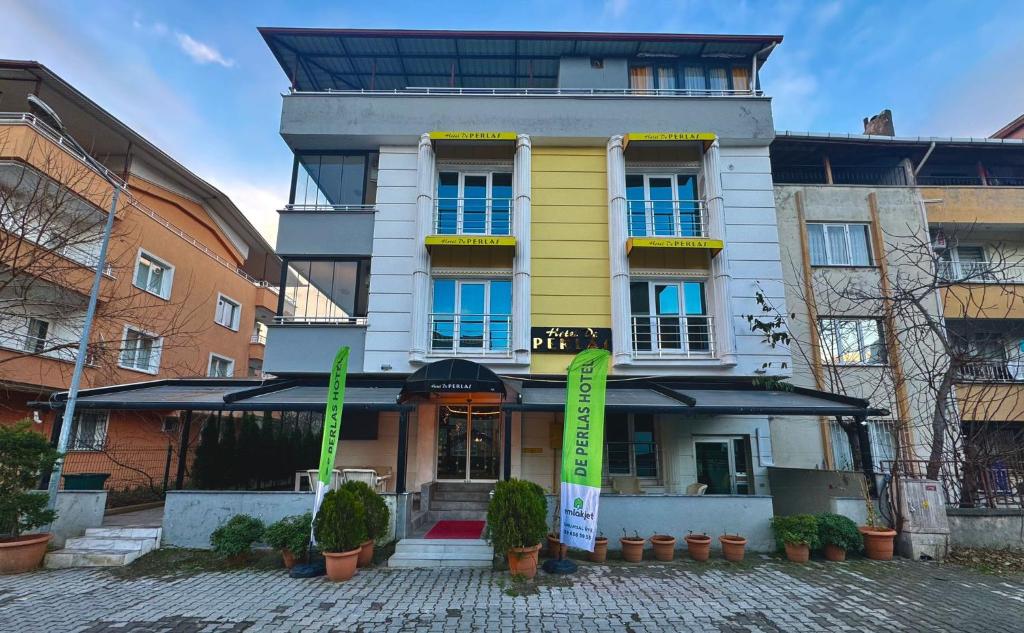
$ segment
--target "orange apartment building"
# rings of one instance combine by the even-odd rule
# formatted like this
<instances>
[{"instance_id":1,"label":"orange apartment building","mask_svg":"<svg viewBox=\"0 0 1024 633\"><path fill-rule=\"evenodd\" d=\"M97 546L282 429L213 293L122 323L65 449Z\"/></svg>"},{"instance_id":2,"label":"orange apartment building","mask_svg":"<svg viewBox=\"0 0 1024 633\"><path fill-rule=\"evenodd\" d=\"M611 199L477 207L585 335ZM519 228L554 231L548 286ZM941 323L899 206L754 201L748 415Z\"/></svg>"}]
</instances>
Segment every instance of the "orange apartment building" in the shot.
<instances>
[{"instance_id":1,"label":"orange apartment building","mask_svg":"<svg viewBox=\"0 0 1024 633\"><path fill-rule=\"evenodd\" d=\"M266 326L277 310L276 278L281 264L269 245L228 198L39 63L0 60L0 424L32 418L38 431L55 437L59 412L33 412L29 405L69 386L96 263L103 222L110 203L111 186L85 163L65 138L28 110L27 95L36 94L59 114L68 133L124 184L107 259L83 388L179 377L231 378L261 375ZM113 472L107 488L161 483L165 467L180 438L173 412L84 412L75 419L65 472Z\"/></svg>"}]
</instances>

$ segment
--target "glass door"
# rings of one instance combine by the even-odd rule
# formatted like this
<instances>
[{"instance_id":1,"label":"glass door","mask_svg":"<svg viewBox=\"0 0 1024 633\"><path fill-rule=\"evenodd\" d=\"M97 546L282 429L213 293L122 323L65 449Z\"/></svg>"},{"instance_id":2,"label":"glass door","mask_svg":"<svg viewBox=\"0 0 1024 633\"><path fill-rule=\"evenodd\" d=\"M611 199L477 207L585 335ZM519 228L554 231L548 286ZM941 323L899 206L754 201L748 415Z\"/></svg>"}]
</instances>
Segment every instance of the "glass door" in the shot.
<instances>
[{"instance_id":1,"label":"glass door","mask_svg":"<svg viewBox=\"0 0 1024 633\"><path fill-rule=\"evenodd\" d=\"M751 483L749 441L747 437L722 437L722 438L695 439L695 453L697 476L697 481L708 486L705 494L751 494Z\"/></svg>"},{"instance_id":2,"label":"glass door","mask_svg":"<svg viewBox=\"0 0 1024 633\"><path fill-rule=\"evenodd\" d=\"M495 406L480 406L462 405L458 406L440 406L439 411L436 479L453 481L497 481L501 463L500 408Z\"/></svg>"}]
</instances>

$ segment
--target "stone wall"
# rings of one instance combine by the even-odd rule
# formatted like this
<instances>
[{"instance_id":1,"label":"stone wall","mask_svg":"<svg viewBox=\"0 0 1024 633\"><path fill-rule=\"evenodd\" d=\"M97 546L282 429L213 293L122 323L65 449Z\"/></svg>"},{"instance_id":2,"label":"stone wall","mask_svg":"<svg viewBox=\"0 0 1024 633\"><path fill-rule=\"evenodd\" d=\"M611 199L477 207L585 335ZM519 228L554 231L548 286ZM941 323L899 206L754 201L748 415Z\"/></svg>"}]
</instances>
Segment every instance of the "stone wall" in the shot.
<instances>
[{"instance_id":1,"label":"stone wall","mask_svg":"<svg viewBox=\"0 0 1024 633\"><path fill-rule=\"evenodd\" d=\"M946 512L950 528L950 545L956 547L975 547L1024 549L1024 511L1017 509L977 509L947 508Z\"/></svg>"}]
</instances>

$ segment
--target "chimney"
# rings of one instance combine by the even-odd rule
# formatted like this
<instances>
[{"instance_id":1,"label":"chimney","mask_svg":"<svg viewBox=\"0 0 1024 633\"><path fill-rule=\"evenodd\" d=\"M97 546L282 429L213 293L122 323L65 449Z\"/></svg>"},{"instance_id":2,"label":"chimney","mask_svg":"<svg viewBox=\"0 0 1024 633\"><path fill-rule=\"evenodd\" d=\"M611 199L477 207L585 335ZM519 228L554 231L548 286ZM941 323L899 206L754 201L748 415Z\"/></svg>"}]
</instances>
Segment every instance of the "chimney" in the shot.
<instances>
[{"instance_id":1,"label":"chimney","mask_svg":"<svg viewBox=\"0 0 1024 633\"><path fill-rule=\"evenodd\" d=\"M895 136L891 110L885 109L880 113L872 117L863 119L864 129L864 135Z\"/></svg>"}]
</instances>

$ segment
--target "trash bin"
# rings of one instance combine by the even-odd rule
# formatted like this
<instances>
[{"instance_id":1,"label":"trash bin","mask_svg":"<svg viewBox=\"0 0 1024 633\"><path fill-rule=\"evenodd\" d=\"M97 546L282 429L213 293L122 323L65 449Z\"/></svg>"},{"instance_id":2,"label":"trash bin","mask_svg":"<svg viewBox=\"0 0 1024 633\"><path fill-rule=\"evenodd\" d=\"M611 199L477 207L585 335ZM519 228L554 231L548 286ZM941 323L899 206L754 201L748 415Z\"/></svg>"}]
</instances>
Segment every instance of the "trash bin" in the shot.
<instances>
[{"instance_id":1,"label":"trash bin","mask_svg":"<svg viewBox=\"0 0 1024 633\"><path fill-rule=\"evenodd\" d=\"M105 481L110 475L110 473L76 473L63 475L64 483L64 490L103 490Z\"/></svg>"}]
</instances>

